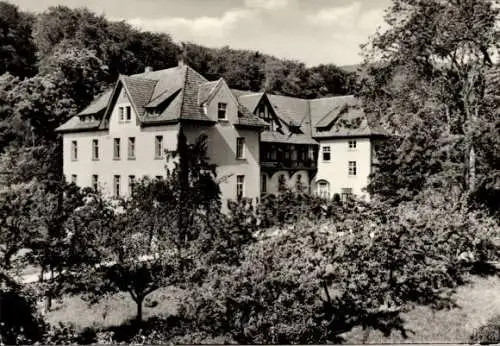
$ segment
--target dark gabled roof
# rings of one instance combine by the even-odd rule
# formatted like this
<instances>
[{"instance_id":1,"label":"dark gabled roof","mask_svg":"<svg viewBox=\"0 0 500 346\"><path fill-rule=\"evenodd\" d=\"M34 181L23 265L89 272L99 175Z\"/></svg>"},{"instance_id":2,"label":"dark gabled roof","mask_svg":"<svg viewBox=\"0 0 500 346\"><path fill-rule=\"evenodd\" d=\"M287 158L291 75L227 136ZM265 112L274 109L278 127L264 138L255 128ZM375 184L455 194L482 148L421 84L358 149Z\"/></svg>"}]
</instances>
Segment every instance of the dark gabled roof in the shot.
<instances>
[{"instance_id":1,"label":"dark gabled roof","mask_svg":"<svg viewBox=\"0 0 500 346\"><path fill-rule=\"evenodd\" d=\"M326 127L330 125L333 121L344 113L350 111L353 107L360 108L359 100L350 95L348 96L328 98L329 102L326 108L330 110L320 119L314 123L314 127L318 128L321 127Z\"/></svg>"},{"instance_id":2,"label":"dark gabled roof","mask_svg":"<svg viewBox=\"0 0 500 346\"><path fill-rule=\"evenodd\" d=\"M284 96L278 95L266 94L276 115L282 120L289 126L299 126L304 134L310 134L309 123L308 119L309 117L309 109L307 100L303 99Z\"/></svg>"},{"instance_id":3,"label":"dark gabled roof","mask_svg":"<svg viewBox=\"0 0 500 346\"><path fill-rule=\"evenodd\" d=\"M73 132L94 131L99 131L100 120L90 121L82 121L79 116L74 116L62 125L57 128L56 131L63 132Z\"/></svg>"},{"instance_id":4,"label":"dark gabled roof","mask_svg":"<svg viewBox=\"0 0 500 346\"><path fill-rule=\"evenodd\" d=\"M267 98L276 116L287 126L272 136L268 134L264 135L265 141L280 142L293 142L296 135L300 142L303 135L313 138L336 137L388 136L388 133L379 126L371 123L362 108L361 101L352 95L322 98L309 100L265 93L246 93L240 92L239 101L250 109L254 111L263 98ZM298 127L303 134L289 133L292 127Z\"/></svg>"},{"instance_id":5,"label":"dark gabled roof","mask_svg":"<svg viewBox=\"0 0 500 346\"><path fill-rule=\"evenodd\" d=\"M111 88L100 95L96 97L92 103L78 114L79 115L92 115L104 110L106 107L113 91Z\"/></svg>"},{"instance_id":6,"label":"dark gabled roof","mask_svg":"<svg viewBox=\"0 0 500 346\"><path fill-rule=\"evenodd\" d=\"M329 113L335 113L336 110L340 110L341 107L346 104L349 105L355 105L357 101L353 95L348 95L344 96L327 97L309 100L311 118L311 122L314 128L319 123L329 117Z\"/></svg>"},{"instance_id":7,"label":"dark gabled roof","mask_svg":"<svg viewBox=\"0 0 500 346\"><path fill-rule=\"evenodd\" d=\"M268 126L268 123L256 116L248 110L248 108L240 104L238 106L238 122L234 125L236 126L238 125L248 127L253 127L264 128Z\"/></svg>"},{"instance_id":8,"label":"dark gabled roof","mask_svg":"<svg viewBox=\"0 0 500 346\"><path fill-rule=\"evenodd\" d=\"M107 129L108 121L102 117L110 117L110 106L116 99L120 91L124 88L131 100L132 104L138 115L138 123L145 125L156 125L175 122L182 120L208 122L215 123L204 112L202 103L210 99L220 85L225 83L222 78L214 82L210 82L188 66L184 65L163 70L147 72L130 76L120 76L114 88L109 90L85 109L80 114L87 114L101 117L101 123L92 124L88 121L84 122L80 121L78 116L73 117L57 129L57 131L71 131L86 130L90 128ZM245 106L240 104L238 120L235 125L258 127L262 127L266 124L251 112Z\"/></svg>"},{"instance_id":9,"label":"dark gabled roof","mask_svg":"<svg viewBox=\"0 0 500 346\"><path fill-rule=\"evenodd\" d=\"M313 124L312 135L314 138L337 137L359 137L382 136L388 136L387 132L373 122L369 121L369 115L365 113L360 100L351 95L346 96L330 97L310 100L311 116Z\"/></svg>"},{"instance_id":10,"label":"dark gabled roof","mask_svg":"<svg viewBox=\"0 0 500 346\"><path fill-rule=\"evenodd\" d=\"M149 102L155 90L155 87L158 81L149 79L135 77L121 76L124 85L132 100L132 101L136 108L139 118L142 119L145 111L145 107Z\"/></svg>"},{"instance_id":11,"label":"dark gabled roof","mask_svg":"<svg viewBox=\"0 0 500 346\"><path fill-rule=\"evenodd\" d=\"M200 85L198 92L198 104L201 105L208 101L212 95L214 95L222 83L222 79L220 79L216 81L207 82Z\"/></svg>"},{"instance_id":12,"label":"dark gabled roof","mask_svg":"<svg viewBox=\"0 0 500 346\"><path fill-rule=\"evenodd\" d=\"M72 117L56 129L55 131L60 132L73 132L84 131L99 130L100 120L99 120L107 106L112 93L114 89L109 89L95 98L93 102L75 116ZM93 116L95 120L88 120L89 116Z\"/></svg>"},{"instance_id":13,"label":"dark gabled roof","mask_svg":"<svg viewBox=\"0 0 500 346\"><path fill-rule=\"evenodd\" d=\"M278 132L272 131L266 131L261 133L261 139L260 137L261 142L276 143L299 144L319 145L317 144L319 143L308 135L304 134L282 134Z\"/></svg>"},{"instance_id":14,"label":"dark gabled roof","mask_svg":"<svg viewBox=\"0 0 500 346\"><path fill-rule=\"evenodd\" d=\"M199 86L207 82L209 82L197 72L190 67L186 67L186 73L183 91L183 102L182 102L180 119L190 120L211 121L209 117L205 114L203 108L198 103L198 92Z\"/></svg>"},{"instance_id":15,"label":"dark gabled roof","mask_svg":"<svg viewBox=\"0 0 500 346\"><path fill-rule=\"evenodd\" d=\"M232 88L231 90L236 97L239 98L240 96L251 95L261 94L262 96L262 92L258 92L254 91L244 90L236 89Z\"/></svg>"},{"instance_id":16,"label":"dark gabled roof","mask_svg":"<svg viewBox=\"0 0 500 346\"><path fill-rule=\"evenodd\" d=\"M254 112L264 93L263 92L255 93L249 93L245 94L238 90L232 89L233 94L238 98L239 103L243 105L252 112Z\"/></svg>"}]
</instances>

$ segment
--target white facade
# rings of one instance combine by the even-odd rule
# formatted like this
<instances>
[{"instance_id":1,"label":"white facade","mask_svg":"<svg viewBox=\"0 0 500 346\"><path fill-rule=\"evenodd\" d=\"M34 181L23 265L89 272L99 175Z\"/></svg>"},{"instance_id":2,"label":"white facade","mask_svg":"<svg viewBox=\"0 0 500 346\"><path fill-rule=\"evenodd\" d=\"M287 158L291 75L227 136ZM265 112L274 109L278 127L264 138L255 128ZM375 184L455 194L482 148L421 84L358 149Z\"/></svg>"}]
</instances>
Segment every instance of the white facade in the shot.
<instances>
[{"instance_id":1,"label":"white facade","mask_svg":"<svg viewBox=\"0 0 500 346\"><path fill-rule=\"evenodd\" d=\"M179 124L141 127L137 120L135 111L123 88L109 118L109 130L67 133L63 133L63 171L68 182L75 181L79 187L94 187L94 179L98 178L98 185L105 196L112 197L119 191L119 196L130 196L129 182L132 178L139 179L145 176L152 178L166 175L166 155L157 156L158 136L162 138L162 154L165 150L176 150ZM195 124L183 126L188 142L192 142L203 133L207 134L208 157L217 167L218 178L222 178L220 185L222 194L223 210L226 210L227 199L237 199L238 179L244 197L255 199L260 198L259 132L255 130L239 129L232 125L237 119L237 102L229 93L227 88L222 87L207 105L207 114L217 117L218 103L227 103L227 120L219 121L214 125L203 125ZM238 138L244 138L243 158L236 158L236 143ZM116 138L120 141L120 156L116 157ZM133 138L133 156L129 155L131 138ZM127 119L127 107L130 107L130 119ZM121 107L125 110L121 119ZM76 158L74 151L76 142Z\"/></svg>"},{"instance_id":2,"label":"white facade","mask_svg":"<svg viewBox=\"0 0 500 346\"><path fill-rule=\"evenodd\" d=\"M342 194L350 192L360 198L368 198L368 194L364 190L368 184L368 178L372 171L372 144L369 138L350 138L340 139L335 138L331 139L319 139L320 145L318 156L318 168L313 187L315 192L331 199L337 192L342 198ZM330 153L328 158L327 152Z\"/></svg>"},{"instance_id":3,"label":"white facade","mask_svg":"<svg viewBox=\"0 0 500 346\"><path fill-rule=\"evenodd\" d=\"M237 180L239 175L242 181L243 197L250 198L254 201L260 197L260 169L259 146L259 132L254 130L238 129L232 124L238 121L237 101L224 83L216 94L210 100L206 106L207 114L211 116L213 120L218 121L215 125L205 128L195 125L184 126L184 132L189 142L192 141L203 132L207 134L207 153L211 160L217 167L217 178L220 179L220 187L222 196L223 210L224 210L229 199L236 200L238 191L238 184ZM226 120L217 120L218 108L218 103L226 103ZM243 155L241 158L237 158L237 138L244 138Z\"/></svg>"},{"instance_id":4,"label":"white facade","mask_svg":"<svg viewBox=\"0 0 500 346\"><path fill-rule=\"evenodd\" d=\"M67 180L71 182L76 175L76 184L82 187L93 187L93 176L97 176L99 186L105 195L112 196L115 192L115 177L119 177L120 196L129 196L129 177L141 178L146 175L152 178L166 175L166 162L165 155L156 158L155 142L156 136L162 136L164 149L175 150L177 146L177 136L179 128L177 124L171 125L140 128L136 120L136 114L123 89L111 113L109 124L109 130L92 132L64 133L63 138L64 165L63 170ZM131 107L131 120L120 120L120 107ZM129 138L134 138L135 155L129 157ZM115 138L120 140L119 158L115 156ZM94 157L93 140L98 140L98 157ZM76 140L77 150L76 161L73 157L72 144Z\"/></svg>"}]
</instances>

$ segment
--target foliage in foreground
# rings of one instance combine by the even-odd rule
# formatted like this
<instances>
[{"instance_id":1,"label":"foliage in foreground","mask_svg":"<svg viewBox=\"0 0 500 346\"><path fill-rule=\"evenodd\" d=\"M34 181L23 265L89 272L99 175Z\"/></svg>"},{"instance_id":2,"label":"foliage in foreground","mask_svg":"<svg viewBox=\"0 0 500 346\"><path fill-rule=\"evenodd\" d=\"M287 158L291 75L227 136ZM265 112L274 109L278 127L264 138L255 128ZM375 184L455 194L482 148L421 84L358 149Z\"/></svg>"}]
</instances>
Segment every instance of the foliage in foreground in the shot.
<instances>
[{"instance_id":1,"label":"foliage in foreground","mask_svg":"<svg viewBox=\"0 0 500 346\"><path fill-rule=\"evenodd\" d=\"M488 254L488 237L499 230L493 219L478 214L466 212L462 202L430 194L425 197L428 205L415 201L391 209L382 204L364 208L362 214L352 214L335 223L338 229L320 227L320 222L300 222L294 227L270 233L245 249L241 266L215 266L201 285L193 288L183 306L181 315L192 320L198 330L213 336L223 336L240 343L309 343L338 342L342 340L342 334L356 326L377 329L387 335L398 329L405 337L406 329L400 314L417 305L425 305L435 309L450 308L454 306L452 295L456 287L465 283L474 263L484 260Z\"/></svg>"}]
</instances>

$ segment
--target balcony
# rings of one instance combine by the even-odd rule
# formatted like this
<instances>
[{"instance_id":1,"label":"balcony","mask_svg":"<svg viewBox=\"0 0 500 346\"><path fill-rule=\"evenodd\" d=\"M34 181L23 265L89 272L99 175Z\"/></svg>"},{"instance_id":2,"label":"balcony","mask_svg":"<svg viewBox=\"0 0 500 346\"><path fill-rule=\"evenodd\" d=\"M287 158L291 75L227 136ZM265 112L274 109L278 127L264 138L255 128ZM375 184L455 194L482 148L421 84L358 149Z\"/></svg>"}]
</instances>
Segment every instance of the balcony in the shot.
<instances>
[{"instance_id":1,"label":"balcony","mask_svg":"<svg viewBox=\"0 0 500 346\"><path fill-rule=\"evenodd\" d=\"M316 146L308 145L293 145L278 143L261 143L260 158L261 168L294 170L313 170L317 169L316 159L317 157L318 151Z\"/></svg>"},{"instance_id":2,"label":"balcony","mask_svg":"<svg viewBox=\"0 0 500 346\"><path fill-rule=\"evenodd\" d=\"M260 163L262 168L278 169L293 170L313 170L317 169L317 165L315 161L311 159L299 160L283 159L279 160L279 159L274 160L267 158L263 158Z\"/></svg>"}]
</instances>

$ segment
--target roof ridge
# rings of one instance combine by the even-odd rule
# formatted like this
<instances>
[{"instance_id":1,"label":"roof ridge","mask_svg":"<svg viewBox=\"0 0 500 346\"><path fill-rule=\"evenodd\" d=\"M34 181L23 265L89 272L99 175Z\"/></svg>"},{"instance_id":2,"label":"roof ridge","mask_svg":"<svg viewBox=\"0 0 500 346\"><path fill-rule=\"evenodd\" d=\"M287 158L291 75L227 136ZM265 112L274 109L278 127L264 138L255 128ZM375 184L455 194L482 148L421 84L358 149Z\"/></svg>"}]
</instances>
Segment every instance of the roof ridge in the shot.
<instances>
[{"instance_id":1,"label":"roof ridge","mask_svg":"<svg viewBox=\"0 0 500 346\"><path fill-rule=\"evenodd\" d=\"M340 107L339 106L335 106L329 110L320 120L316 122L315 127L319 127L317 125L321 123L331 115L333 111ZM335 121L340 117L341 113L340 112L328 123L330 124ZM345 104L341 106L344 107L345 107Z\"/></svg>"},{"instance_id":2,"label":"roof ridge","mask_svg":"<svg viewBox=\"0 0 500 346\"><path fill-rule=\"evenodd\" d=\"M312 121L311 106L309 100L308 100L306 104L307 106L307 112L306 116L308 117L309 123L309 132L311 133L307 134L312 137L312 125L313 127Z\"/></svg>"},{"instance_id":3,"label":"roof ridge","mask_svg":"<svg viewBox=\"0 0 500 346\"><path fill-rule=\"evenodd\" d=\"M182 92L180 109L179 118L180 120L182 117L183 111L185 104L185 92L188 76L187 77L188 71L188 67L185 65L184 65L180 68L184 68L184 80L182 84L182 87L181 92Z\"/></svg>"},{"instance_id":4,"label":"roof ridge","mask_svg":"<svg viewBox=\"0 0 500 346\"><path fill-rule=\"evenodd\" d=\"M265 94L265 92L251 92L251 93L238 96L239 99L241 97L254 96L258 94ZM231 90L246 91L244 90L243 90L231 88Z\"/></svg>"},{"instance_id":5,"label":"roof ridge","mask_svg":"<svg viewBox=\"0 0 500 346\"><path fill-rule=\"evenodd\" d=\"M202 78L201 79L205 80L205 82L210 82L210 81L198 72L188 65L184 65L184 66L186 69L186 77L187 75L187 71L189 70L193 72L198 75L198 76Z\"/></svg>"},{"instance_id":6,"label":"roof ridge","mask_svg":"<svg viewBox=\"0 0 500 346\"><path fill-rule=\"evenodd\" d=\"M354 94L351 94L347 95L343 95L331 96L327 96L310 99L308 100L311 101L319 101L329 99L334 99L347 98L351 98L351 97L355 99L357 98Z\"/></svg>"},{"instance_id":7,"label":"roof ridge","mask_svg":"<svg viewBox=\"0 0 500 346\"><path fill-rule=\"evenodd\" d=\"M285 95L271 94L273 93L264 92L267 94L273 96L285 98L293 99L297 100L308 101L309 99L297 97Z\"/></svg>"}]
</instances>

